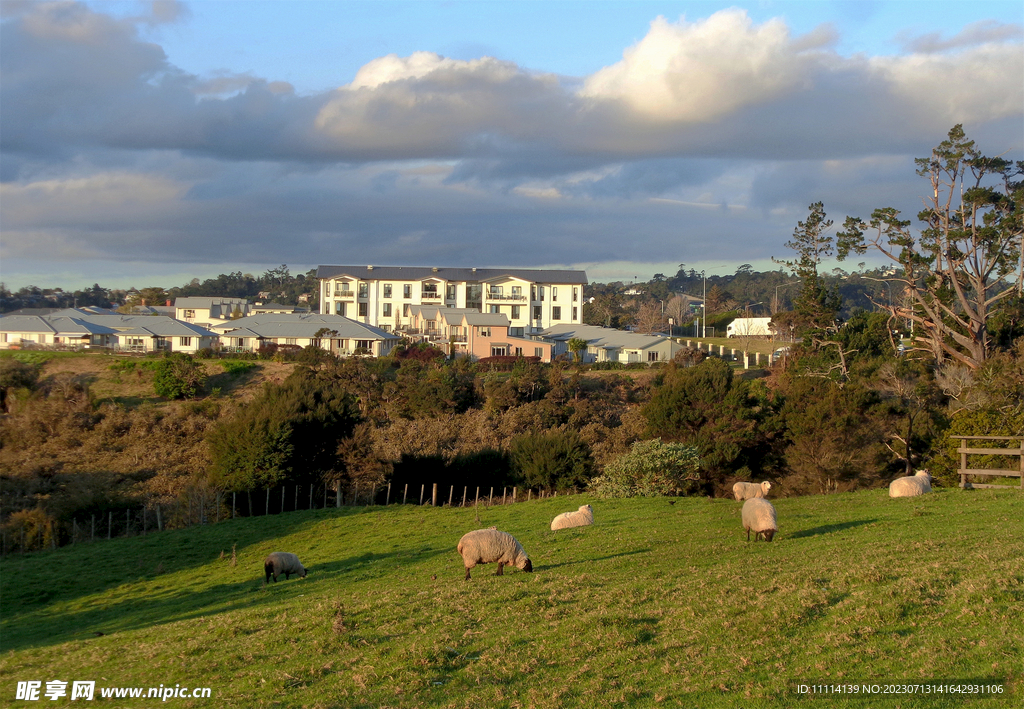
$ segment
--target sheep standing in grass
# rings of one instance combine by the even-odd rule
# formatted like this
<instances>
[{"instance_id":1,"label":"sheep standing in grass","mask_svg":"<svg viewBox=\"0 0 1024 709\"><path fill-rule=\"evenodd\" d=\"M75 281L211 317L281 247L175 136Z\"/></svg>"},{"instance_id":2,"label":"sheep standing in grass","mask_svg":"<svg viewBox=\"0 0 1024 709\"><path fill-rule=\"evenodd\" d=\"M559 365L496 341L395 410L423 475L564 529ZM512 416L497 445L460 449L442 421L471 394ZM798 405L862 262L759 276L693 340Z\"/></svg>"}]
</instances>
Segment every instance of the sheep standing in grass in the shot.
<instances>
[{"instance_id":1,"label":"sheep standing in grass","mask_svg":"<svg viewBox=\"0 0 1024 709\"><path fill-rule=\"evenodd\" d=\"M302 578L307 577L307 570L300 562L298 556L292 553L280 552L272 552L266 559L264 565L266 577L266 583L270 583L271 579L276 583L277 576L283 574L289 579L291 574L295 574Z\"/></svg>"},{"instance_id":2,"label":"sheep standing in grass","mask_svg":"<svg viewBox=\"0 0 1024 709\"><path fill-rule=\"evenodd\" d=\"M759 498L753 498L746 501L742 508L741 515L743 526L747 533L747 541L750 542L750 531L755 532L755 542L760 536L770 543L778 530L776 511L773 505L766 500Z\"/></svg>"},{"instance_id":3,"label":"sheep standing in grass","mask_svg":"<svg viewBox=\"0 0 1024 709\"><path fill-rule=\"evenodd\" d=\"M492 528L477 530L468 533L460 539L457 549L463 560L466 571L465 579L470 579L470 569L478 564L497 563L498 567L496 575L503 575L503 567L507 565L514 566L526 572L532 572L533 568L530 560L520 544L512 535Z\"/></svg>"},{"instance_id":4,"label":"sheep standing in grass","mask_svg":"<svg viewBox=\"0 0 1024 709\"><path fill-rule=\"evenodd\" d=\"M772 484L766 480L760 483L736 482L732 488L734 496L737 501L741 501L758 498L766 498Z\"/></svg>"},{"instance_id":5,"label":"sheep standing in grass","mask_svg":"<svg viewBox=\"0 0 1024 709\"><path fill-rule=\"evenodd\" d=\"M890 498L919 496L931 492L931 477L927 470L918 470L914 476L901 477L894 480L889 487L889 494Z\"/></svg>"},{"instance_id":6,"label":"sheep standing in grass","mask_svg":"<svg viewBox=\"0 0 1024 709\"><path fill-rule=\"evenodd\" d=\"M593 510L591 505L587 504L579 507L577 511L567 512L560 514L553 519L550 526L551 530L556 530L573 527L593 525Z\"/></svg>"}]
</instances>

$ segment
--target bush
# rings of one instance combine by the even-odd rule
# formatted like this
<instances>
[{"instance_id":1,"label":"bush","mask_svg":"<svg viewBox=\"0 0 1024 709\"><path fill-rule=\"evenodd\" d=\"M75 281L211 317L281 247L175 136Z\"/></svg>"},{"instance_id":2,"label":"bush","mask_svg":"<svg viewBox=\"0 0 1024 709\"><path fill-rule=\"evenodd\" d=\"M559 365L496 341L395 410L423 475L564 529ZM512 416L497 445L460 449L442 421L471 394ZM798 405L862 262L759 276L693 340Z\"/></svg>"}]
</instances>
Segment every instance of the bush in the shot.
<instances>
[{"instance_id":1,"label":"bush","mask_svg":"<svg viewBox=\"0 0 1024 709\"><path fill-rule=\"evenodd\" d=\"M509 450L513 469L526 485L557 489L561 490L586 486L594 471L594 463L590 448L575 431L555 430L543 433L526 435L513 439Z\"/></svg>"},{"instance_id":2,"label":"bush","mask_svg":"<svg viewBox=\"0 0 1024 709\"><path fill-rule=\"evenodd\" d=\"M157 395L169 399L195 398L204 390L207 378L204 367L187 354L181 353L174 353L154 364L154 390Z\"/></svg>"},{"instance_id":3,"label":"bush","mask_svg":"<svg viewBox=\"0 0 1024 709\"><path fill-rule=\"evenodd\" d=\"M700 458L696 447L673 443L662 443L661 438L635 442L629 452L607 465L603 474L593 479L589 489L599 497L651 497L697 491L695 481L699 480Z\"/></svg>"},{"instance_id":4,"label":"bush","mask_svg":"<svg viewBox=\"0 0 1024 709\"><path fill-rule=\"evenodd\" d=\"M253 361L232 360L224 360L220 363L223 368L224 372L234 377L236 377L253 369L257 366Z\"/></svg>"}]
</instances>

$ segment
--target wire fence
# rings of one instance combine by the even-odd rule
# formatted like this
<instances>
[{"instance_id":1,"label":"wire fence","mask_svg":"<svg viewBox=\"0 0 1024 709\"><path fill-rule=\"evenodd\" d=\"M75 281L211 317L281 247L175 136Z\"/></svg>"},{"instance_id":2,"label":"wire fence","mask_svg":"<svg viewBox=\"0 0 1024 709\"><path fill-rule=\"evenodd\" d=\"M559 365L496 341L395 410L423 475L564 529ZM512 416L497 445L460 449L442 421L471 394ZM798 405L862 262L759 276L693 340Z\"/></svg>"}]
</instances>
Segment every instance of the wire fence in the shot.
<instances>
[{"instance_id":1,"label":"wire fence","mask_svg":"<svg viewBox=\"0 0 1024 709\"><path fill-rule=\"evenodd\" d=\"M555 496L558 492L536 488L424 484L337 485L308 483L239 492L204 490L192 490L175 500L107 510L87 516L79 515L67 520L56 520L39 510L24 510L7 515L0 525L0 555L6 556L133 536L143 536L168 530L223 523L237 518L269 516L299 511L360 506L423 505L461 507L503 505Z\"/></svg>"}]
</instances>

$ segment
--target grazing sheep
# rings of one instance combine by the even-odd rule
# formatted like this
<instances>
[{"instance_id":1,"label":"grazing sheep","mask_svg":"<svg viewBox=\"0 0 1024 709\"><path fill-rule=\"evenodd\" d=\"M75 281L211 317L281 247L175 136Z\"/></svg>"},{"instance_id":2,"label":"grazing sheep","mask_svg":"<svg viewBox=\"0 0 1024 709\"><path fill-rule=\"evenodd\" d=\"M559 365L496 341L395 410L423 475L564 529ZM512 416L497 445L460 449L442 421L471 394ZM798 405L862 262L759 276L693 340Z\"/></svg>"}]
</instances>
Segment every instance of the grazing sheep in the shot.
<instances>
[{"instance_id":1,"label":"grazing sheep","mask_svg":"<svg viewBox=\"0 0 1024 709\"><path fill-rule=\"evenodd\" d=\"M560 514L553 519L550 526L551 530L556 530L581 526L593 525L593 510L591 505L587 504L579 507L577 511L567 512Z\"/></svg>"},{"instance_id":2,"label":"grazing sheep","mask_svg":"<svg viewBox=\"0 0 1024 709\"><path fill-rule=\"evenodd\" d=\"M463 536L459 541L457 549L463 560L466 571L465 579L470 579L470 569L476 565L496 562L498 566L496 575L503 575L503 566L511 565L527 572L533 572L532 563L518 541L510 534L492 528L472 531Z\"/></svg>"},{"instance_id":3,"label":"grazing sheep","mask_svg":"<svg viewBox=\"0 0 1024 709\"><path fill-rule=\"evenodd\" d=\"M760 536L770 543L778 530L776 511L773 505L766 500L759 498L753 498L746 501L742 508L741 515L743 526L747 533L747 539L749 543L751 531L755 532L755 542Z\"/></svg>"},{"instance_id":4,"label":"grazing sheep","mask_svg":"<svg viewBox=\"0 0 1024 709\"><path fill-rule=\"evenodd\" d=\"M284 574L288 580L291 574L295 574L302 578L307 577L307 570L300 562L298 556L292 553L282 552L272 552L266 559L264 565L266 576L266 583L270 583L271 577L275 583L278 576Z\"/></svg>"},{"instance_id":5,"label":"grazing sheep","mask_svg":"<svg viewBox=\"0 0 1024 709\"><path fill-rule=\"evenodd\" d=\"M736 482L732 488L734 496L737 501L741 501L758 498L766 498L771 487L771 483L767 481L759 483Z\"/></svg>"},{"instance_id":6,"label":"grazing sheep","mask_svg":"<svg viewBox=\"0 0 1024 709\"><path fill-rule=\"evenodd\" d=\"M890 498L919 496L931 492L931 477L928 471L922 470L918 470L914 476L901 477L894 480L889 487L889 494Z\"/></svg>"}]
</instances>

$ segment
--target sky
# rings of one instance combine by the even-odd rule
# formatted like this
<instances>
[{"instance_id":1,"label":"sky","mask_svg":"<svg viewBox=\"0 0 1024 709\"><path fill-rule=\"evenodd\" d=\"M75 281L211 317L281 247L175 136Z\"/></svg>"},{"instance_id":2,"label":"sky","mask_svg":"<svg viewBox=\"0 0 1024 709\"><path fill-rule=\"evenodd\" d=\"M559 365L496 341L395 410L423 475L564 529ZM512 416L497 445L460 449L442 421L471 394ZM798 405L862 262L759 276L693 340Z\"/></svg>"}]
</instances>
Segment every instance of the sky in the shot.
<instances>
[{"instance_id":1,"label":"sky","mask_svg":"<svg viewBox=\"0 0 1024 709\"><path fill-rule=\"evenodd\" d=\"M984 154L1024 159L1024 3L973 1L634 2L592 1L391 2L205 0L198 2L0 2L0 278L7 287L171 287L229 272L259 273L285 263L295 274L323 264L584 269L592 282L644 280L685 267L726 275L745 263L764 271L793 256L785 245L812 203L821 201L835 223L891 205L914 219L929 185L915 173L914 158L925 156L959 123ZM840 265L847 270L884 263L868 254Z\"/></svg>"}]
</instances>

